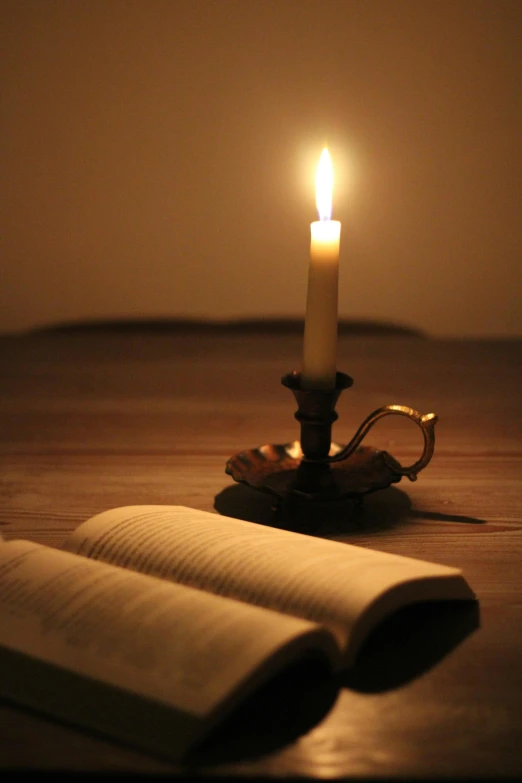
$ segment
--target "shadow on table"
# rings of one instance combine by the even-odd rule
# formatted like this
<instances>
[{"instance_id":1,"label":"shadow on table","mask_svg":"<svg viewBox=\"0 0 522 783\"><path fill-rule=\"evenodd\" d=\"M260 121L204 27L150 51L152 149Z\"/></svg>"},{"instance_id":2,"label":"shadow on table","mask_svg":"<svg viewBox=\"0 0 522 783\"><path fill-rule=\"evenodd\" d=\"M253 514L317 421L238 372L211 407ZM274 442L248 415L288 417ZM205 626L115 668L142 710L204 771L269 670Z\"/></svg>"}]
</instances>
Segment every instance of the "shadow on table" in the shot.
<instances>
[{"instance_id":1,"label":"shadow on table","mask_svg":"<svg viewBox=\"0 0 522 783\"><path fill-rule=\"evenodd\" d=\"M479 605L473 601L421 603L399 610L380 625L369 637L361 649L354 665L336 678L316 661L302 661L280 673L248 699L201 744L191 752L187 762L196 766L244 760L276 751L292 743L318 725L333 708L342 689L347 689L363 694L384 692L405 685L440 662L479 626Z\"/></svg>"},{"instance_id":2,"label":"shadow on table","mask_svg":"<svg viewBox=\"0 0 522 783\"><path fill-rule=\"evenodd\" d=\"M376 693L397 688L411 681L435 666L470 635L480 627L480 609L477 601L444 601L422 602L402 608L381 623L370 635L362 647L353 666L341 676L340 682L343 686L362 693Z\"/></svg>"},{"instance_id":3,"label":"shadow on table","mask_svg":"<svg viewBox=\"0 0 522 783\"><path fill-rule=\"evenodd\" d=\"M279 750L305 735L323 720L333 707L340 692L341 686L321 660L302 660L286 668L243 702L199 745L184 759L184 763L198 767L240 760L244 761Z\"/></svg>"},{"instance_id":4,"label":"shadow on table","mask_svg":"<svg viewBox=\"0 0 522 783\"><path fill-rule=\"evenodd\" d=\"M451 523L483 524L485 520L467 516L434 512L419 511L413 508L409 496L397 487L391 487L365 496L361 504L348 500L315 503L291 498L275 509L276 498L241 484L235 484L225 488L215 497L214 508L223 515L274 527L280 527L323 537L347 535L353 537L386 531L402 525L411 524L414 520L419 519Z\"/></svg>"}]
</instances>

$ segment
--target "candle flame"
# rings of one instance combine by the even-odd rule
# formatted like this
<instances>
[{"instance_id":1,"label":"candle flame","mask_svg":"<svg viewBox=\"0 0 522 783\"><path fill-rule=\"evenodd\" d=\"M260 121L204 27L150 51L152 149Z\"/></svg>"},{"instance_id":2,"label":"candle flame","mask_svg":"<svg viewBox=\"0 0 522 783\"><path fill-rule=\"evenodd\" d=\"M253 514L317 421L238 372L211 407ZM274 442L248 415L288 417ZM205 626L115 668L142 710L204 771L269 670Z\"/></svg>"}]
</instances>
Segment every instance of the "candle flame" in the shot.
<instances>
[{"instance_id":1,"label":"candle flame","mask_svg":"<svg viewBox=\"0 0 522 783\"><path fill-rule=\"evenodd\" d=\"M332 213L333 170L331 159L328 149L324 148L321 154L317 169L316 178L316 203L320 220L330 220Z\"/></svg>"}]
</instances>

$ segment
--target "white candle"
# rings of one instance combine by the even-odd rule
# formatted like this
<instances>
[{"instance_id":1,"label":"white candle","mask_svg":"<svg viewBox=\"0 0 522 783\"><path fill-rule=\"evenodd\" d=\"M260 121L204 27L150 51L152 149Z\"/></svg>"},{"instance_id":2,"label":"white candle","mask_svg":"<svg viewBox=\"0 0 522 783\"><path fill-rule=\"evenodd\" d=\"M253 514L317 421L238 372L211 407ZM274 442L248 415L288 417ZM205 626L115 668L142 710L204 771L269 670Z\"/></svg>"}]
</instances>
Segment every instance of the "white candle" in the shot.
<instances>
[{"instance_id":1,"label":"white candle","mask_svg":"<svg viewBox=\"0 0 522 783\"><path fill-rule=\"evenodd\" d=\"M316 183L316 201L320 219L311 224L311 240L304 338L303 359L301 382L303 388L331 389L335 387L338 319L338 274L339 268L340 222L331 220L332 205L333 173L331 158L326 147L322 152L317 170Z\"/></svg>"}]
</instances>

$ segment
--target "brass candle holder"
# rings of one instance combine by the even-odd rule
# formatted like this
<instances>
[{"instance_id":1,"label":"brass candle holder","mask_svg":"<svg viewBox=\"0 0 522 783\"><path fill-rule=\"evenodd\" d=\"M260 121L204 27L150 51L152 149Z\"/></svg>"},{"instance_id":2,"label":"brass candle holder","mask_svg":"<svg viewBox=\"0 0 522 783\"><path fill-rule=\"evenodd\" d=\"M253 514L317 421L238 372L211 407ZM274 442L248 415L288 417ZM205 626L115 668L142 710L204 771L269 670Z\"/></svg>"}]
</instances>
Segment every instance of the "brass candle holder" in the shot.
<instances>
[{"instance_id":1,"label":"brass candle holder","mask_svg":"<svg viewBox=\"0 0 522 783\"><path fill-rule=\"evenodd\" d=\"M401 405L387 405L372 412L361 424L348 444L343 446L332 441L332 425L338 418L335 407L342 391L353 385L353 379L342 372L337 372L335 388L331 390L302 388L300 372L294 371L282 377L281 383L294 394L298 407L295 416L300 425L300 439L286 444L269 444L240 452L227 461L225 471L236 481L276 497L279 501L292 497L321 502L349 498L360 502L365 494L383 489L405 477L414 482L419 472L427 466L434 452L437 415L433 413L422 414L409 407ZM424 446L420 459L405 468L389 452L360 444L376 421L387 415L402 415L414 421L423 432Z\"/></svg>"}]
</instances>

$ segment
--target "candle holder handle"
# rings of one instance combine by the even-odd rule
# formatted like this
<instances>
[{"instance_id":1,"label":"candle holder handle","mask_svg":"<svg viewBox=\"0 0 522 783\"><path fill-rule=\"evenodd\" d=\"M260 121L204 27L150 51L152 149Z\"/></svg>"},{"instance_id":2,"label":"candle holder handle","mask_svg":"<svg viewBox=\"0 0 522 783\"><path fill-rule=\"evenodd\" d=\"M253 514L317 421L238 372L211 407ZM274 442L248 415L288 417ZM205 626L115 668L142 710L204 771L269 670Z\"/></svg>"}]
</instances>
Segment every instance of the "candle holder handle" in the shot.
<instances>
[{"instance_id":1,"label":"candle holder handle","mask_svg":"<svg viewBox=\"0 0 522 783\"><path fill-rule=\"evenodd\" d=\"M411 465L404 467L384 451L383 456L388 465L397 473L402 476L406 476L412 481L417 480L417 475L430 461L433 455L435 444L435 426L439 417L434 413L422 414L416 410L407 406L392 404L380 408L371 413L362 423L350 442L340 451L336 454L325 458L321 462L333 463L345 460L352 455L370 430L378 420L388 415L401 415L409 418L417 424L422 431L424 442L423 451L420 458ZM304 455L303 459L309 462L315 462L319 460Z\"/></svg>"}]
</instances>

